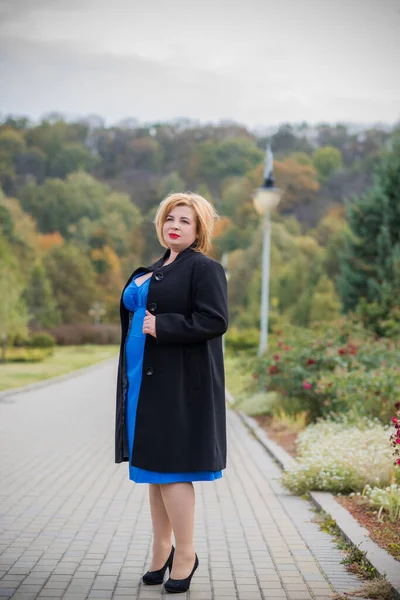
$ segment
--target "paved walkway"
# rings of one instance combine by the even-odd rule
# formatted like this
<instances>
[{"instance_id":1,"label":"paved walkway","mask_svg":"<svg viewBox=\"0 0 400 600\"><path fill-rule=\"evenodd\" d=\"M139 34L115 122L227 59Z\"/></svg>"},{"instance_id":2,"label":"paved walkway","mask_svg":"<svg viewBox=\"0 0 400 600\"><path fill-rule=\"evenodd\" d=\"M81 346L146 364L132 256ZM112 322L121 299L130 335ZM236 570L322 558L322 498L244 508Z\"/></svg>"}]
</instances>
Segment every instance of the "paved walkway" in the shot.
<instances>
[{"instance_id":1,"label":"paved walkway","mask_svg":"<svg viewBox=\"0 0 400 600\"><path fill-rule=\"evenodd\" d=\"M112 362L68 380L0 400L0 597L29 600L36 598L75 600L95 599L134 600L155 600L165 596L162 586L150 587L141 585L141 575L149 565L152 538L147 485L136 485L128 480L127 464L115 465L114 460L114 392L116 365ZM228 438L229 462L223 478L215 482L195 483L197 500L196 513L195 546L200 562L189 593L180 595L192 600L279 600L328 599L333 590L342 591L358 587L358 580L347 573L340 563L341 557L329 535L322 533L312 521L313 514L308 503L284 491L278 483L279 469L262 448L250 435L237 416L228 411Z\"/></svg>"}]
</instances>

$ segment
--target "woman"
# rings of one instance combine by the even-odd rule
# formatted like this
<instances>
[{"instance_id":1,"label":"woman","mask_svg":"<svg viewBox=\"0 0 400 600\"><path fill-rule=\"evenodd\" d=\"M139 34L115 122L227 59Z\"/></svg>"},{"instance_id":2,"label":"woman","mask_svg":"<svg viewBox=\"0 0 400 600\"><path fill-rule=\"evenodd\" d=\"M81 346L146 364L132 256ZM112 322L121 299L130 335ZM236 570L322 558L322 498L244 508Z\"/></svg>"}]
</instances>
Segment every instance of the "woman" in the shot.
<instances>
[{"instance_id":1,"label":"woman","mask_svg":"<svg viewBox=\"0 0 400 600\"><path fill-rule=\"evenodd\" d=\"M160 584L168 567L170 577L164 587L169 593L186 591L199 562L193 546L195 494L192 481L219 479L226 464L226 424L222 338L228 325L227 291L225 272L221 264L203 254L210 248L212 230L217 216L211 204L201 196L190 193L171 194L161 202L155 220L158 239L167 250L161 258L149 267L140 267L133 272L123 291L120 308L122 331L117 388L116 429L116 462L129 461L129 478L138 483L149 483L149 495L153 532L153 555L149 570L143 577L143 583ZM172 530L176 545L171 547Z\"/></svg>"}]
</instances>

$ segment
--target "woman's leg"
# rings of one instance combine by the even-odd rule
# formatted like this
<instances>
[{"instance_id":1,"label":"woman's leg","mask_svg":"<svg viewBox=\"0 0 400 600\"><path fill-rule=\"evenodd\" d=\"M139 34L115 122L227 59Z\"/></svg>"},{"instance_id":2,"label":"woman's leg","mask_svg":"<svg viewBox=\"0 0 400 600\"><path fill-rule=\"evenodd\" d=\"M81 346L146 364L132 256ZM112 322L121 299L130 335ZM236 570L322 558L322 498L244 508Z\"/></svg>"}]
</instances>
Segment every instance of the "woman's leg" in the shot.
<instances>
[{"instance_id":1,"label":"woman's leg","mask_svg":"<svg viewBox=\"0 0 400 600\"><path fill-rule=\"evenodd\" d=\"M170 575L172 579L184 579L191 573L195 560L195 555L193 543L195 501L195 491L192 482L178 482L180 483L160 484L160 487L164 505L173 529L176 545L173 563L173 568Z\"/></svg>"},{"instance_id":2,"label":"woman's leg","mask_svg":"<svg viewBox=\"0 0 400 600\"><path fill-rule=\"evenodd\" d=\"M149 571L155 571L161 569L167 560L171 550L171 541L172 527L164 505L159 484L149 484L149 497L153 531L153 555Z\"/></svg>"}]
</instances>

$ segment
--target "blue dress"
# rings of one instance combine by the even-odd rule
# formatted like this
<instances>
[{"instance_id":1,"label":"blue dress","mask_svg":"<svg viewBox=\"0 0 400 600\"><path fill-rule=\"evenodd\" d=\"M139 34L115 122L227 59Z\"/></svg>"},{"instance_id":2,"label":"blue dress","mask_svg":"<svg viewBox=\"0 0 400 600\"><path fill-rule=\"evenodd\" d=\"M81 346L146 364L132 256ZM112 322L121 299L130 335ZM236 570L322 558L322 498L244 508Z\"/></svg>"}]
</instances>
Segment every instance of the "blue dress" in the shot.
<instances>
[{"instance_id":1,"label":"blue dress","mask_svg":"<svg viewBox=\"0 0 400 600\"><path fill-rule=\"evenodd\" d=\"M134 280L144 274L140 272L131 282L123 294L123 302L127 310L134 313L131 322L125 347L127 376L128 384L126 414L126 422L129 451L129 478L136 483L168 483L207 480L212 481L222 477L222 471L203 471L178 473L150 471L131 465L131 461L136 421L136 413L141 382L142 373L143 355L146 336L142 331L143 321L145 316L148 291L151 277L138 286Z\"/></svg>"}]
</instances>

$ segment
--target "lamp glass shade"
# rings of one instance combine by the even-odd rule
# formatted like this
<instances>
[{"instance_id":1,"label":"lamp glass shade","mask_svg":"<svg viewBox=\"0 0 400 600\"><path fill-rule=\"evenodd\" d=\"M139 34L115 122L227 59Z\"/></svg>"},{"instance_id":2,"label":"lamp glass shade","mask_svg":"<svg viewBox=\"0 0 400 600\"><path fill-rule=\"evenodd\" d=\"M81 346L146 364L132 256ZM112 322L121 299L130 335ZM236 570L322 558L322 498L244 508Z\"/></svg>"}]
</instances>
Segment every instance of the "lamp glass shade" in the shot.
<instances>
[{"instance_id":1,"label":"lamp glass shade","mask_svg":"<svg viewBox=\"0 0 400 600\"><path fill-rule=\"evenodd\" d=\"M255 207L257 211L260 215L264 215L267 209L272 209L278 205L282 196L283 192L280 188L274 187L269 188L261 187L256 189L255 194L253 198L253 202Z\"/></svg>"}]
</instances>

